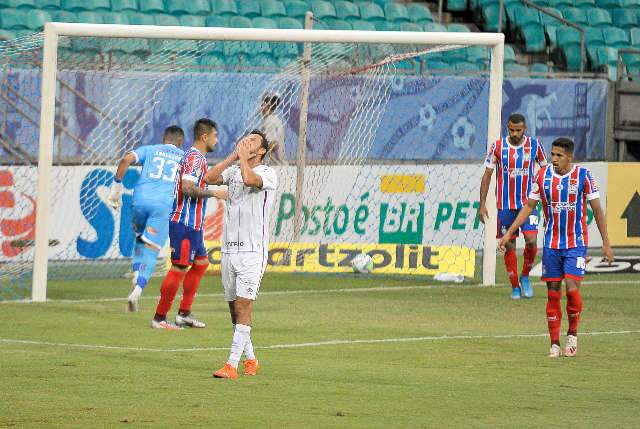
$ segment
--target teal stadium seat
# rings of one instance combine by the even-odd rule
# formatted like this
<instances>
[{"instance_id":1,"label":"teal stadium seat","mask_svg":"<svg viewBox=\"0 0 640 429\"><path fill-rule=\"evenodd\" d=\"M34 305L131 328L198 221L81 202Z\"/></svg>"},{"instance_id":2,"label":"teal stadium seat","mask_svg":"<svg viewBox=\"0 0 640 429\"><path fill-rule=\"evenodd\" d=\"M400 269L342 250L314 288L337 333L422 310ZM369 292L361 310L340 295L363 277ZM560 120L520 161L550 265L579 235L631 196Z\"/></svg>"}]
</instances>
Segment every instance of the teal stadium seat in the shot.
<instances>
[{"instance_id":1,"label":"teal stadium seat","mask_svg":"<svg viewBox=\"0 0 640 429\"><path fill-rule=\"evenodd\" d=\"M548 73L550 72L549 67L547 64L541 63L535 63L531 65L530 70L531 72L538 73Z\"/></svg>"},{"instance_id":2,"label":"teal stadium seat","mask_svg":"<svg viewBox=\"0 0 640 429\"><path fill-rule=\"evenodd\" d=\"M156 14L154 17L155 25L166 26L178 26L181 24L180 23L177 17L167 14Z\"/></svg>"},{"instance_id":3,"label":"teal stadium seat","mask_svg":"<svg viewBox=\"0 0 640 429\"><path fill-rule=\"evenodd\" d=\"M457 23L452 23L447 26L447 31L450 32L470 32L471 30L466 25Z\"/></svg>"},{"instance_id":4,"label":"teal stadium seat","mask_svg":"<svg viewBox=\"0 0 640 429\"><path fill-rule=\"evenodd\" d=\"M91 11L83 11L76 14L77 15L78 22L84 23L99 24L104 24L104 19L102 14L97 12Z\"/></svg>"},{"instance_id":5,"label":"teal stadium seat","mask_svg":"<svg viewBox=\"0 0 640 429\"><path fill-rule=\"evenodd\" d=\"M137 0L111 0L111 10L114 12L119 12L123 11L132 12L137 12L139 8Z\"/></svg>"},{"instance_id":6,"label":"teal stadium seat","mask_svg":"<svg viewBox=\"0 0 640 429\"><path fill-rule=\"evenodd\" d=\"M173 15L182 15L186 14L197 15L208 15L211 11L209 0L165 0L166 12Z\"/></svg>"},{"instance_id":7,"label":"teal stadium seat","mask_svg":"<svg viewBox=\"0 0 640 429\"><path fill-rule=\"evenodd\" d=\"M337 18L336 11L332 3L326 1L318 0L311 3L311 7L315 18L322 20L333 18Z\"/></svg>"},{"instance_id":8,"label":"teal stadium seat","mask_svg":"<svg viewBox=\"0 0 640 429\"><path fill-rule=\"evenodd\" d=\"M550 0L549 5L553 7L558 9L563 10L568 7L574 7L574 3L573 0Z\"/></svg>"},{"instance_id":9,"label":"teal stadium seat","mask_svg":"<svg viewBox=\"0 0 640 429\"><path fill-rule=\"evenodd\" d=\"M596 0L596 5L601 8L610 9L619 8L624 6L622 0Z\"/></svg>"},{"instance_id":10,"label":"teal stadium seat","mask_svg":"<svg viewBox=\"0 0 640 429\"><path fill-rule=\"evenodd\" d=\"M41 31L43 28L45 23L52 21L51 15L47 11L33 10L28 10L26 18L26 24L29 29L36 31Z\"/></svg>"},{"instance_id":11,"label":"teal stadium seat","mask_svg":"<svg viewBox=\"0 0 640 429\"><path fill-rule=\"evenodd\" d=\"M482 14L484 25L483 24L484 31L497 32L499 26L498 24L500 17L499 5L495 4L494 5L490 5L482 9ZM506 14L502 14L502 30L505 31L506 27Z\"/></svg>"},{"instance_id":12,"label":"teal stadium seat","mask_svg":"<svg viewBox=\"0 0 640 429\"><path fill-rule=\"evenodd\" d=\"M628 67L635 68L639 66L640 66L640 53L622 53L621 56L624 64Z\"/></svg>"},{"instance_id":13,"label":"teal stadium seat","mask_svg":"<svg viewBox=\"0 0 640 429\"><path fill-rule=\"evenodd\" d=\"M337 19L329 21L328 25L329 29L334 30L351 30L353 29L351 23L348 22L343 20Z\"/></svg>"},{"instance_id":14,"label":"teal stadium seat","mask_svg":"<svg viewBox=\"0 0 640 429\"><path fill-rule=\"evenodd\" d=\"M74 13L61 10L57 10L59 11L53 11L51 14L52 18L54 22L61 22L74 23L79 22L77 17Z\"/></svg>"},{"instance_id":15,"label":"teal stadium seat","mask_svg":"<svg viewBox=\"0 0 640 429\"><path fill-rule=\"evenodd\" d=\"M155 21L153 16L147 14L139 13L135 12L137 13L129 13L127 14L129 18L130 24L135 25L155 25Z\"/></svg>"},{"instance_id":16,"label":"teal stadium seat","mask_svg":"<svg viewBox=\"0 0 640 429\"><path fill-rule=\"evenodd\" d=\"M226 64L224 56L220 54L208 54L199 58L198 63L202 66L207 67L220 68L224 68Z\"/></svg>"},{"instance_id":17,"label":"teal stadium seat","mask_svg":"<svg viewBox=\"0 0 640 429\"><path fill-rule=\"evenodd\" d=\"M531 23L525 25L521 27L521 34L522 38L525 43L525 49L527 53L540 53L546 51L547 42L545 34L542 26L536 23Z\"/></svg>"},{"instance_id":18,"label":"teal stadium seat","mask_svg":"<svg viewBox=\"0 0 640 429\"><path fill-rule=\"evenodd\" d=\"M405 5L397 3L388 3L384 6L384 10L385 16L387 21L400 22L409 22L411 21L408 14L408 11Z\"/></svg>"},{"instance_id":19,"label":"teal stadium seat","mask_svg":"<svg viewBox=\"0 0 640 429\"><path fill-rule=\"evenodd\" d=\"M381 21L379 22L375 22L374 25L377 31L400 31L401 24L399 23L394 22L390 21ZM415 24L418 25L419 27L419 24Z\"/></svg>"},{"instance_id":20,"label":"teal stadium seat","mask_svg":"<svg viewBox=\"0 0 640 429\"><path fill-rule=\"evenodd\" d=\"M20 30L29 29L27 25L27 15L26 11L24 11L13 9L3 9L0 15L0 25L3 29L12 30Z\"/></svg>"},{"instance_id":21,"label":"teal stadium seat","mask_svg":"<svg viewBox=\"0 0 640 429\"><path fill-rule=\"evenodd\" d=\"M460 62L465 62L467 58L466 54L465 49L452 49L450 50L444 51L440 54L442 59L450 64L454 64Z\"/></svg>"},{"instance_id":22,"label":"teal stadium seat","mask_svg":"<svg viewBox=\"0 0 640 429\"><path fill-rule=\"evenodd\" d=\"M482 71L482 68L477 64L470 62L462 61L464 62L458 62L454 64L454 69L459 72L465 73L466 72L478 72Z\"/></svg>"},{"instance_id":23,"label":"teal stadium seat","mask_svg":"<svg viewBox=\"0 0 640 429\"><path fill-rule=\"evenodd\" d=\"M589 21L587 15L588 10L579 9L572 7L570 8L565 8L562 12L565 19L573 23L581 26L585 26L589 25Z\"/></svg>"},{"instance_id":24,"label":"teal stadium seat","mask_svg":"<svg viewBox=\"0 0 640 429\"><path fill-rule=\"evenodd\" d=\"M445 26L441 24L432 22L428 23L423 24L423 30L427 32L446 32L447 30Z\"/></svg>"},{"instance_id":25,"label":"teal stadium seat","mask_svg":"<svg viewBox=\"0 0 640 429\"><path fill-rule=\"evenodd\" d=\"M254 18L262 15L259 2L254 0L250 1L239 0L237 3L237 14L247 18ZM222 1L228 1L226 0L214 0L219 2Z\"/></svg>"},{"instance_id":26,"label":"teal stadium seat","mask_svg":"<svg viewBox=\"0 0 640 429\"><path fill-rule=\"evenodd\" d=\"M223 16L211 15L206 18L206 26L209 27L229 27L229 19L227 16Z\"/></svg>"},{"instance_id":27,"label":"teal stadium seat","mask_svg":"<svg viewBox=\"0 0 640 429\"><path fill-rule=\"evenodd\" d=\"M425 63L425 67L426 71L440 71L449 70L450 68L449 64L443 61L436 59L427 59Z\"/></svg>"},{"instance_id":28,"label":"teal stadium seat","mask_svg":"<svg viewBox=\"0 0 640 429\"><path fill-rule=\"evenodd\" d=\"M110 0L61 0L61 8L65 10L73 12L90 11L110 11L111 9Z\"/></svg>"},{"instance_id":29,"label":"teal stadium seat","mask_svg":"<svg viewBox=\"0 0 640 429\"><path fill-rule=\"evenodd\" d=\"M284 17L286 18L281 18L277 20L279 28L284 29L303 29L303 27L302 23L298 20L292 18Z\"/></svg>"},{"instance_id":30,"label":"teal stadium seat","mask_svg":"<svg viewBox=\"0 0 640 429\"><path fill-rule=\"evenodd\" d=\"M581 33L576 29L568 27L562 27L558 29L557 34L558 47L560 48L561 56L565 63L568 71L580 71L580 63L581 53L580 49L581 45Z\"/></svg>"},{"instance_id":31,"label":"teal stadium seat","mask_svg":"<svg viewBox=\"0 0 640 429\"><path fill-rule=\"evenodd\" d=\"M164 7L165 5L165 12L172 15L177 16L189 13L187 12L188 4L193 0L164 0L165 2Z\"/></svg>"},{"instance_id":32,"label":"teal stadium seat","mask_svg":"<svg viewBox=\"0 0 640 429\"><path fill-rule=\"evenodd\" d=\"M360 19L360 13L359 9L357 5L349 1L339 1L335 3L336 14L338 18L347 21L352 21Z\"/></svg>"},{"instance_id":33,"label":"teal stadium seat","mask_svg":"<svg viewBox=\"0 0 640 429\"><path fill-rule=\"evenodd\" d=\"M234 28L252 28L252 25L251 20L244 16L234 16L229 18L229 27Z\"/></svg>"},{"instance_id":34,"label":"teal stadium seat","mask_svg":"<svg viewBox=\"0 0 640 429\"><path fill-rule=\"evenodd\" d=\"M233 16L239 14L241 14L237 6L235 1L231 0L212 0L211 7L212 5L212 13L213 13L219 16ZM252 1L248 3L253 3Z\"/></svg>"},{"instance_id":35,"label":"teal stadium seat","mask_svg":"<svg viewBox=\"0 0 640 429\"><path fill-rule=\"evenodd\" d=\"M610 47L600 47L597 52L597 57L596 66L599 70L606 71L608 75L609 80L615 80L617 72L617 49Z\"/></svg>"},{"instance_id":36,"label":"teal stadium seat","mask_svg":"<svg viewBox=\"0 0 640 429\"><path fill-rule=\"evenodd\" d=\"M258 54L249 58L249 65L256 68L266 69L262 71L269 71L270 69L274 71L278 68L278 64L274 58L270 55L264 54Z\"/></svg>"},{"instance_id":37,"label":"teal stadium seat","mask_svg":"<svg viewBox=\"0 0 640 429\"><path fill-rule=\"evenodd\" d=\"M612 19L614 27L625 29L629 29L638 26L638 19L637 15L634 10L622 8L612 10Z\"/></svg>"},{"instance_id":38,"label":"teal stadium seat","mask_svg":"<svg viewBox=\"0 0 640 429\"><path fill-rule=\"evenodd\" d=\"M514 48L510 45L505 45L504 50L504 62L505 64L512 63L516 63L517 61L515 52Z\"/></svg>"},{"instance_id":39,"label":"teal stadium seat","mask_svg":"<svg viewBox=\"0 0 640 429\"><path fill-rule=\"evenodd\" d=\"M591 9L587 11L587 16L590 26L595 27L611 27L612 23L611 17L607 10L597 8L595 9Z\"/></svg>"},{"instance_id":40,"label":"teal stadium seat","mask_svg":"<svg viewBox=\"0 0 640 429\"><path fill-rule=\"evenodd\" d=\"M509 75L524 75L528 74L529 71L527 67L523 65L516 63L508 63L504 65L504 72Z\"/></svg>"},{"instance_id":41,"label":"teal stadium seat","mask_svg":"<svg viewBox=\"0 0 640 429\"><path fill-rule=\"evenodd\" d=\"M361 19L370 22L375 22L382 21L386 20L384 14L383 10L376 4L372 3L360 3L359 7Z\"/></svg>"},{"instance_id":42,"label":"teal stadium seat","mask_svg":"<svg viewBox=\"0 0 640 429\"><path fill-rule=\"evenodd\" d=\"M129 15L123 13L111 12L105 12L101 15L103 15L103 20L105 24L112 24L129 25L130 23Z\"/></svg>"},{"instance_id":43,"label":"teal stadium seat","mask_svg":"<svg viewBox=\"0 0 640 429\"><path fill-rule=\"evenodd\" d=\"M275 29L279 28L278 27L278 24L272 19L267 17L260 16L262 17L257 17L251 20L253 29L254 28Z\"/></svg>"},{"instance_id":44,"label":"teal stadium seat","mask_svg":"<svg viewBox=\"0 0 640 429\"><path fill-rule=\"evenodd\" d=\"M423 24L427 22L433 22L433 18L431 12L425 5L412 3L407 5L407 12L410 19L414 22L418 23Z\"/></svg>"},{"instance_id":45,"label":"teal stadium seat","mask_svg":"<svg viewBox=\"0 0 640 429\"><path fill-rule=\"evenodd\" d=\"M288 17L296 19L304 20L306 12L311 9L305 1L297 0L285 0L284 3L287 13Z\"/></svg>"},{"instance_id":46,"label":"teal stadium seat","mask_svg":"<svg viewBox=\"0 0 640 429\"><path fill-rule=\"evenodd\" d=\"M575 0L574 3L574 7L583 10L588 10L597 7L595 1L596 0Z\"/></svg>"},{"instance_id":47,"label":"teal stadium seat","mask_svg":"<svg viewBox=\"0 0 640 429\"><path fill-rule=\"evenodd\" d=\"M465 12L467 9L467 0L447 0L446 9L447 10L453 12Z\"/></svg>"},{"instance_id":48,"label":"teal stadium seat","mask_svg":"<svg viewBox=\"0 0 640 429\"><path fill-rule=\"evenodd\" d=\"M607 47L621 48L629 46L629 37L626 31L620 28L610 27L602 30Z\"/></svg>"},{"instance_id":49,"label":"teal stadium seat","mask_svg":"<svg viewBox=\"0 0 640 429\"><path fill-rule=\"evenodd\" d=\"M640 47L640 28L635 27L637 28L632 28L630 31L630 38L631 44L635 47Z\"/></svg>"},{"instance_id":50,"label":"teal stadium seat","mask_svg":"<svg viewBox=\"0 0 640 429\"><path fill-rule=\"evenodd\" d=\"M206 27L206 17L199 15L182 15L179 19L180 25L184 26L195 27Z\"/></svg>"},{"instance_id":51,"label":"teal stadium seat","mask_svg":"<svg viewBox=\"0 0 640 429\"><path fill-rule=\"evenodd\" d=\"M262 15L271 18L275 18L286 17L287 13L283 3L279 1L273 0L262 0L261 5Z\"/></svg>"},{"instance_id":52,"label":"teal stadium seat","mask_svg":"<svg viewBox=\"0 0 640 429\"><path fill-rule=\"evenodd\" d=\"M468 62L472 62L479 65L485 65L489 63L490 59L489 52L487 48L479 46L471 46L465 49L466 58Z\"/></svg>"},{"instance_id":53,"label":"teal stadium seat","mask_svg":"<svg viewBox=\"0 0 640 429\"><path fill-rule=\"evenodd\" d=\"M162 0L139 0L139 6L140 6L139 10L140 12L152 14L163 13L165 12L164 5Z\"/></svg>"},{"instance_id":54,"label":"teal stadium seat","mask_svg":"<svg viewBox=\"0 0 640 429\"><path fill-rule=\"evenodd\" d=\"M366 31L376 31L376 28L374 24L370 22L361 20L357 20L359 21L354 21L352 22L353 30Z\"/></svg>"},{"instance_id":55,"label":"teal stadium seat","mask_svg":"<svg viewBox=\"0 0 640 429\"><path fill-rule=\"evenodd\" d=\"M8 3L8 7L21 10L29 10L34 9L38 7L35 3L35 0L9 0Z\"/></svg>"},{"instance_id":56,"label":"teal stadium seat","mask_svg":"<svg viewBox=\"0 0 640 429\"><path fill-rule=\"evenodd\" d=\"M585 34L585 41L587 49L587 52L592 63L595 61L596 56L598 48L606 45L602 29L596 28L587 28Z\"/></svg>"},{"instance_id":57,"label":"teal stadium seat","mask_svg":"<svg viewBox=\"0 0 640 429\"><path fill-rule=\"evenodd\" d=\"M60 0L35 0L35 4L38 9L50 11L53 10L59 10L60 8Z\"/></svg>"}]
</instances>

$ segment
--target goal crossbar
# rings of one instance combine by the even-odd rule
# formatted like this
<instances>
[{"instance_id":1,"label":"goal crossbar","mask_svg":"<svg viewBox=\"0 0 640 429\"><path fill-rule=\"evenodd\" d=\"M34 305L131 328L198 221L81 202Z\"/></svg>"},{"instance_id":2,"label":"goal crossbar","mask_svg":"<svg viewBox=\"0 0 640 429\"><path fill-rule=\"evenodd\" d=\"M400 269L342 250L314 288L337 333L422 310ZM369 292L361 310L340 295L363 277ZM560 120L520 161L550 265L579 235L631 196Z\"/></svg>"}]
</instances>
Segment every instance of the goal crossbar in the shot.
<instances>
[{"instance_id":1,"label":"goal crossbar","mask_svg":"<svg viewBox=\"0 0 640 429\"><path fill-rule=\"evenodd\" d=\"M488 131L488 146L500 136L501 119L504 45L504 33L474 33L370 31L267 29L130 25L102 24L59 23L45 23L44 32L38 171L35 241L32 292L32 301L46 301L49 233L49 210L52 187L51 181L54 135L58 40L60 36L194 40L290 42L325 43L345 43L486 46L491 50ZM483 285L495 285L496 247L496 222L485 222L483 257ZM490 219L496 219L495 193L490 192L487 198Z\"/></svg>"}]
</instances>

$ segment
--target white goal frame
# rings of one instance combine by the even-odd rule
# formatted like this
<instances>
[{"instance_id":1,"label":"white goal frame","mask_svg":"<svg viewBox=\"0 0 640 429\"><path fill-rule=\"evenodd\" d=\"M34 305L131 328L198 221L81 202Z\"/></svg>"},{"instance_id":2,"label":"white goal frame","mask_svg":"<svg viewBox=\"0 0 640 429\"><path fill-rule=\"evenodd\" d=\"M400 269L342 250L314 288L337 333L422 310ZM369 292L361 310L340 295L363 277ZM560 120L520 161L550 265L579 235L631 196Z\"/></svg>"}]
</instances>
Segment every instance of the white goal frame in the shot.
<instances>
[{"instance_id":1,"label":"white goal frame","mask_svg":"<svg viewBox=\"0 0 640 429\"><path fill-rule=\"evenodd\" d=\"M60 36L115 37L161 39L196 40L290 42L396 44L482 46L491 48L488 131L488 146L500 137L503 75L504 35L499 33L394 32L325 30L261 29L127 25L63 23L46 23L44 29L44 35L38 170L35 247L32 290L32 301L46 301L49 240L49 210L52 185L51 180L54 133L58 41ZM496 214L495 193L489 192L487 198L490 222L485 222L483 254L483 285L495 285L496 249Z\"/></svg>"}]
</instances>

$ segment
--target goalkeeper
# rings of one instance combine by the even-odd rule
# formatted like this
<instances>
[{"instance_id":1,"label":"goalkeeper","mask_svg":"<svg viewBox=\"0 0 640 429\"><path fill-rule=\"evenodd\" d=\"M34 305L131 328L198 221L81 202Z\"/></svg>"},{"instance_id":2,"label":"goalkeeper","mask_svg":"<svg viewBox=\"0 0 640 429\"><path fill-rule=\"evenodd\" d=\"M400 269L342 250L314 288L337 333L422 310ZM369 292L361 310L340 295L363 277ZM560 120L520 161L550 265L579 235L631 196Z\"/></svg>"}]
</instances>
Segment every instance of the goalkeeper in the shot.
<instances>
[{"instance_id":1,"label":"goalkeeper","mask_svg":"<svg viewBox=\"0 0 640 429\"><path fill-rule=\"evenodd\" d=\"M169 227L169 217L173 206L175 180L184 153L181 147L184 140L184 133L181 127L173 125L165 129L162 144L143 146L126 154L119 163L107 201L112 208L117 209L121 206L123 187L121 182L128 168L134 164L142 164L142 171L134 189L133 198L133 226L136 237L132 266L133 276L133 289L128 298L128 311L137 312L139 299L156 266L157 256L167 239Z\"/></svg>"}]
</instances>

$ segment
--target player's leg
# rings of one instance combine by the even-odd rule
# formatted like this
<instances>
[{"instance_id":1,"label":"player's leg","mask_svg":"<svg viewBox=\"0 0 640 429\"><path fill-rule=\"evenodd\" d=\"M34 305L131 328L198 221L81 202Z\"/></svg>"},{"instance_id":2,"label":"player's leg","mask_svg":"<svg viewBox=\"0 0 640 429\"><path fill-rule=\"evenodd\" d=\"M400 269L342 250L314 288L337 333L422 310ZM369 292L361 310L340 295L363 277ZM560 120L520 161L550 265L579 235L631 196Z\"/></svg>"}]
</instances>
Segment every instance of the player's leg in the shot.
<instances>
[{"instance_id":1,"label":"player's leg","mask_svg":"<svg viewBox=\"0 0 640 429\"><path fill-rule=\"evenodd\" d=\"M567 250L567 255L564 261L564 265L567 301L566 306L567 315L569 323L566 340L564 355L568 357L575 357L577 353L578 327L581 317L583 304L579 289L580 284L585 274L586 262L586 247L581 247Z\"/></svg>"},{"instance_id":2,"label":"player's leg","mask_svg":"<svg viewBox=\"0 0 640 429\"><path fill-rule=\"evenodd\" d=\"M178 313L176 316L176 324L179 326L186 326L196 328L205 328L206 324L198 319L192 314L191 309L202 278L206 271L209 264L209 260L204 243L203 230L197 231L193 230L192 233L194 236L194 242L197 243L194 254L194 261L184 278L183 285L183 294Z\"/></svg>"},{"instance_id":3,"label":"player's leg","mask_svg":"<svg viewBox=\"0 0 640 429\"><path fill-rule=\"evenodd\" d=\"M232 255L223 252L221 259L221 279L225 300L228 304L233 328L233 338L232 345L236 338L236 323L237 319L235 311L236 289L236 274L235 269L232 263ZM234 367L231 362L226 362L222 368L214 372L213 376L217 378L237 378L237 361Z\"/></svg>"},{"instance_id":4,"label":"player's leg","mask_svg":"<svg viewBox=\"0 0 640 429\"><path fill-rule=\"evenodd\" d=\"M529 217L525 223L520 227L525 241L525 247L523 253L523 266L520 279L520 283L524 297L527 298L533 298L534 292L529 277L530 270L531 270L535 261L537 250L538 216L536 211L529 216Z\"/></svg>"},{"instance_id":5,"label":"player's leg","mask_svg":"<svg viewBox=\"0 0 640 429\"><path fill-rule=\"evenodd\" d=\"M507 244L504 256L504 261L506 270L512 289L511 298L515 300L520 299L521 295L521 291L518 276L517 258L516 249L516 238L518 234L517 232ZM498 210L498 228L497 237L499 240L512 224L516 217L518 212L514 210Z\"/></svg>"},{"instance_id":6,"label":"player's leg","mask_svg":"<svg viewBox=\"0 0 640 429\"><path fill-rule=\"evenodd\" d=\"M542 280L547 283L547 298L546 315L551 344L549 357L560 357L560 330L562 317L561 300L561 284L563 276L562 265L562 256L561 251L553 249L543 248L543 273Z\"/></svg>"},{"instance_id":7,"label":"player's leg","mask_svg":"<svg viewBox=\"0 0 640 429\"><path fill-rule=\"evenodd\" d=\"M140 267L142 262L144 242L140 238L145 228L148 216L147 210L143 207L134 205L132 208L133 227L136 239L134 246L132 262L132 272L133 276L132 281L132 286L135 288Z\"/></svg>"}]
</instances>

